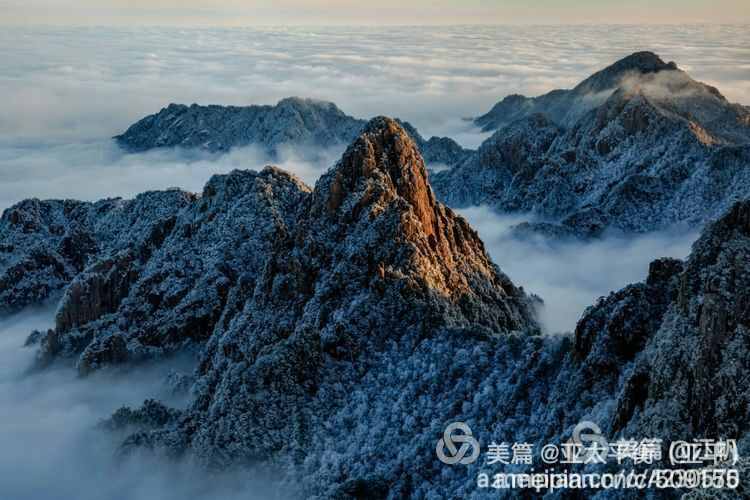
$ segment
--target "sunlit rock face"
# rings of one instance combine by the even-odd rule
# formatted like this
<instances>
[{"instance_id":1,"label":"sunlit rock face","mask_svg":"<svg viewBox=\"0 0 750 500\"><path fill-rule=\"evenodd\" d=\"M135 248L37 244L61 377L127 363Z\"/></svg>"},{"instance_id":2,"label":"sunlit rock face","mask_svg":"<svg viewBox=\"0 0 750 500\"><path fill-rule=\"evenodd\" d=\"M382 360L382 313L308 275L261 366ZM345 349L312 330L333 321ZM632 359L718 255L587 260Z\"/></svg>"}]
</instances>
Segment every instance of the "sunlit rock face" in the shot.
<instances>
[{"instance_id":1,"label":"sunlit rock face","mask_svg":"<svg viewBox=\"0 0 750 500\"><path fill-rule=\"evenodd\" d=\"M276 157L286 148L293 148L296 154L304 156L315 156L322 149L346 145L356 139L368 122L347 115L334 104L329 102L293 97L281 100L275 106L259 105L242 107L213 105L209 106L171 104L156 114L146 117L129 127L127 131L115 138L120 146L131 152L142 152L157 148L169 148L176 147L222 153L237 147L254 146L259 148L271 157ZM457 165L472 153L447 137L433 137L428 140L424 139L415 128L408 123L399 121L417 145L426 162L446 166Z\"/></svg>"},{"instance_id":2,"label":"sunlit rock face","mask_svg":"<svg viewBox=\"0 0 750 500\"><path fill-rule=\"evenodd\" d=\"M167 448L173 453L192 451L208 463L220 465L279 457L284 460L307 454L314 434L308 429L318 429L348 403L351 392L365 389L361 378L376 374L391 355L407 356L425 341L441 337L454 338L455 342L539 333L533 311L533 302L490 261L474 229L435 199L428 182L424 163L413 141L398 123L386 118L373 119L332 170L321 178L312 192L300 189L291 200L293 219L263 238L269 245L261 268L236 266L248 275L242 288L228 292L226 302L203 351L194 389L195 400L177 424L168 430L136 434L128 442L128 446L148 444ZM126 342L128 348L139 338L136 334ZM196 202L198 211L206 195ZM254 234L245 236L248 240L262 236Z\"/></svg>"},{"instance_id":3,"label":"sunlit rock face","mask_svg":"<svg viewBox=\"0 0 750 500\"><path fill-rule=\"evenodd\" d=\"M89 204L68 203L72 208L55 215L61 227L51 232L31 208L21 213L17 207L6 214L10 242L17 246L29 238L40 245L63 247L53 236L70 234L68 246L86 252L83 258L60 260L61 275L20 277L17 287L42 286L64 288L57 312L55 329L34 337L40 344L40 363L45 364L58 357L76 356L80 373L85 374L102 366L157 358L187 348L200 349L207 340L220 337L253 298L267 304L240 321L243 328L271 313L277 320L262 319L274 335L281 334L269 326L285 317L279 304L295 304L296 309L319 296L321 287L328 290L320 322L347 308L337 302L375 291L392 294L392 313L376 307L371 314L385 317L396 312L396 305L406 309L389 319L399 323L408 315L430 323L437 314L448 327L477 327L488 333L536 330L529 299L492 265L476 232L464 220L434 199L423 161L414 142L398 122L383 118L372 121L336 166L311 190L295 177L271 166L259 173L240 171L211 178L200 197L176 190L143 194L133 201L114 200ZM321 337L342 351L343 326L329 326ZM402 294L424 294L422 301L396 300ZM386 286L392 279L405 288L397 293ZM34 245L16 259L34 259ZM57 207L58 202L33 202L32 207ZM379 319L367 317L366 321L375 324ZM75 225L76 217L86 225Z\"/></svg>"},{"instance_id":4,"label":"sunlit rock face","mask_svg":"<svg viewBox=\"0 0 750 500\"><path fill-rule=\"evenodd\" d=\"M477 154L457 167L434 175L433 183L440 198L453 207L486 204L503 211L530 212L548 223L523 226L521 232L538 232L555 236L597 236L607 229L629 232L643 232L670 227L703 224L718 217L736 201L748 198L750 186L750 112L741 105L729 103L716 89L693 80L673 63L665 63L653 53L644 52L631 55L587 79L572 90L558 90L536 98L508 97L475 122L480 126L497 132L481 146Z\"/></svg>"}]
</instances>

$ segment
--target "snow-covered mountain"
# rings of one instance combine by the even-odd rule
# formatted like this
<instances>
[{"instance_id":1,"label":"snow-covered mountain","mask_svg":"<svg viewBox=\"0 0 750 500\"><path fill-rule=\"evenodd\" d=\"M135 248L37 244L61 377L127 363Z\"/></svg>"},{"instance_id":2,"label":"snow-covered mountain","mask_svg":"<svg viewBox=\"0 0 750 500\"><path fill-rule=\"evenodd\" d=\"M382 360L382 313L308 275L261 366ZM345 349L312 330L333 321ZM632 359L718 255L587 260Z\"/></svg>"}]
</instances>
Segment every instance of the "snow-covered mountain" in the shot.
<instances>
[{"instance_id":1,"label":"snow-covered mountain","mask_svg":"<svg viewBox=\"0 0 750 500\"><path fill-rule=\"evenodd\" d=\"M695 81L673 63L666 63L651 52L638 52L589 77L572 90L557 90L539 97L510 96L496 105L490 112L475 121L486 130L498 129L471 158L450 170L437 173L431 180L440 198L453 207L486 204L505 212L530 212L546 223L526 225L519 229L558 235L593 236L608 228L631 232L642 232L680 225L700 225L719 216L736 201L747 199L750 194L750 113L746 107L728 102L717 89Z\"/></svg>"},{"instance_id":2,"label":"snow-covered mountain","mask_svg":"<svg viewBox=\"0 0 750 500\"><path fill-rule=\"evenodd\" d=\"M485 498L487 493L475 487L478 472L495 470L481 460L470 466L450 467L436 460L435 444L448 422L467 422L480 443L526 441L536 447L569 439L573 427L583 420L596 422L610 440L655 436L665 441L729 437L738 439L740 456L746 456L750 423L747 376L750 338L746 291L750 286L750 203L737 203L720 220L707 228L687 260L663 259L652 262L646 282L631 285L599 301L583 315L573 336L550 337L507 331L504 319L492 334L453 305L447 295L429 300L407 284L414 276L399 284L385 277L385 295L369 286L366 290L331 291L328 270L301 302L254 296L224 330L209 341L194 384L195 400L184 412L149 401L142 408L121 410L110 422L117 427L136 426L141 429L123 443L123 454L146 448L171 456L197 456L206 466L223 468L236 463L272 463L274 470L306 498L476 498ZM308 247L314 262L321 263L317 245L290 245L293 265L276 271L281 283L298 274ZM595 498L640 498L641 491L606 492ZM359 205L333 202L339 217ZM518 490L492 491L494 498L517 498ZM665 490L659 498L680 498L681 491ZM349 276L333 258L337 280ZM336 177L330 176L315 191L336 185ZM330 324L320 315L331 306ZM515 302L497 301L498 311ZM560 489L549 498L567 498ZM318 199L330 208L331 197ZM352 237L344 228L344 242Z\"/></svg>"},{"instance_id":3,"label":"snow-covered mountain","mask_svg":"<svg viewBox=\"0 0 750 500\"><path fill-rule=\"evenodd\" d=\"M239 171L213 177L199 196L176 190L146 193L132 200L108 200L92 203L29 200L7 210L0 221L3 282L13 293L2 294L4 310L38 302L63 288L54 330L33 333L28 343L38 345L40 365L61 357L75 357L81 376L105 366L158 358L189 347L200 353L198 367L179 384L192 386L190 404L179 411L152 400L140 408L118 410L104 427L131 430L121 452L149 449L173 458L188 456L209 467L264 465L307 498L458 498L480 496L475 477L484 464L450 467L438 461L434 447L448 422L466 421L480 443L525 441L539 445L567 439L573 426L584 419L599 423L607 437L679 439L730 437L739 439L742 455L747 454L750 394L747 378L750 340L750 202L737 203L704 231L686 262L666 258L652 262L646 282L626 287L588 308L572 335L540 336L534 313L535 303L491 262L475 230L434 197L417 145L396 121L380 117L370 122L336 165L311 189L291 175L270 166L261 172ZM664 498L675 498L679 492L665 491Z\"/></svg>"},{"instance_id":4,"label":"snow-covered mountain","mask_svg":"<svg viewBox=\"0 0 750 500\"><path fill-rule=\"evenodd\" d=\"M124 149L131 152L140 152L162 147L196 148L215 153L227 151L234 147L257 146L273 157L284 147L296 147L298 153L349 144L360 134L367 122L347 115L334 104L329 102L292 97L281 100L275 105L258 105L242 107L213 105L209 106L171 104L156 114L146 117L129 127L127 131L115 138ZM424 139L413 126L405 122L400 122L415 141L428 163L452 166L466 158L470 152L448 137Z\"/></svg>"},{"instance_id":5,"label":"snow-covered mountain","mask_svg":"<svg viewBox=\"0 0 750 500\"><path fill-rule=\"evenodd\" d=\"M464 323L494 331L535 330L530 303L490 262L476 233L460 218L434 200L422 159L407 132L395 120L377 119L371 122L341 161L313 190L291 175L270 166L259 173L242 171L213 177L199 196L177 190L144 193L133 200L105 200L93 203L28 200L5 211L2 221L5 291L2 304L6 311L37 303L64 289L57 312L55 329L41 336L43 362L58 356L76 356L82 374L105 364L156 358L184 347L201 343L224 330L252 297L272 303L276 315L285 299L298 305L300 300L333 301L330 296L303 298L323 286L342 300L364 301L370 292L392 292L368 280L394 280L424 287L428 303L442 297L449 302L462 299L446 321L455 328ZM332 315L340 306L330 305L315 314ZM294 275L278 274L290 266L301 266ZM328 275L324 285L316 281ZM296 255L304 250L314 255Z\"/></svg>"},{"instance_id":6,"label":"snow-covered mountain","mask_svg":"<svg viewBox=\"0 0 750 500\"><path fill-rule=\"evenodd\" d=\"M0 221L0 315L15 311L30 305L36 305L52 298L76 276L97 256L116 252L126 246L142 246L145 253L149 253L154 241L160 241L177 211L188 205L194 196L177 190L145 193L132 200L108 199L93 203L70 200L25 200L5 210Z\"/></svg>"}]
</instances>

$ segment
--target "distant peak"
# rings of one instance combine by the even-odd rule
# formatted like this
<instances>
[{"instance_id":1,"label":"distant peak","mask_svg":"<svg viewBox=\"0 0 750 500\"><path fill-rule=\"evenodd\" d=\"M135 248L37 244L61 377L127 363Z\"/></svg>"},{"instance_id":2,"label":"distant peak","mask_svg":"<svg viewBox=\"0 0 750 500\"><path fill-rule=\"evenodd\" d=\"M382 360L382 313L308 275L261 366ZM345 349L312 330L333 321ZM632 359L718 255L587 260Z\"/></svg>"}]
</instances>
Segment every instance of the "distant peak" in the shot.
<instances>
[{"instance_id":1,"label":"distant peak","mask_svg":"<svg viewBox=\"0 0 750 500\"><path fill-rule=\"evenodd\" d=\"M173 112L183 111L189 108L187 107L189 106L182 104L174 103L170 103L167 107L162 109L162 111Z\"/></svg>"},{"instance_id":2,"label":"distant peak","mask_svg":"<svg viewBox=\"0 0 750 500\"><path fill-rule=\"evenodd\" d=\"M277 106L292 105L303 105L312 102L308 99L296 96L291 96L282 99L278 101Z\"/></svg>"},{"instance_id":3,"label":"distant peak","mask_svg":"<svg viewBox=\"0 0 750 500\"><path fill-rule=\"evenodd\" d=\"M609 69L621 70L634 69L644 72L655 72L667 69L677 69L675 62L666 63L655 53L648 51L640 51L632 54L614 63Z\"/></svg>"},{"instance_id":4,"label":"distant peak","mask_svg":"<svg viewBox=\"0 0 750 500\"><path fill-rule=\"evenodd\" d=\"M501 102L509 104L516 104L525 102L525 101L529 99L525 96L520 94L510 94L505 97Z\"/></svg>"},{"instance_id":5,"label":"distant peak","mask_svg":"<svg viewBox=\"0 0 750 500\"><path fill-rule=\"evenodd\" d=\"M678 69L677 65L673 62L666 63L655 53L648 51L639 51L619 60L611 65L589 77L576 87L576 91L581 92L599 92L617 87L625 76L629 74L636 73L644 74L655 73L662 71L672 71Z\"/></svg>"},{"instance_id":6,"label":"distant peak","mask_svg":"<svg viewBox=\"0 0 750 500\"><path fill-rule=\"evenodd\" d=\"M336 105L332 102L308 98L304 98L296 96L292 96L279 100L276 107L293 107L297 108L306 107L316 107L333 108L338 109Z\"/></svg>"}]
</instances>

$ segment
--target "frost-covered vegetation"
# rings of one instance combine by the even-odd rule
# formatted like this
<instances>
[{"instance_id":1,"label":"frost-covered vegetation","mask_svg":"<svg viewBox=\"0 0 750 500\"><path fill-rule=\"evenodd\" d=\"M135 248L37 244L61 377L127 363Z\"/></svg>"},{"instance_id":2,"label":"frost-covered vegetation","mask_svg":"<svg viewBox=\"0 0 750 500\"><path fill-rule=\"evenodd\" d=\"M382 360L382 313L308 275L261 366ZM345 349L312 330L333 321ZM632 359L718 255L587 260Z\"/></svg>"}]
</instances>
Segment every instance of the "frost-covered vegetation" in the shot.
<instances>
[{"instance_id":1,"label":"frost-covered vegetation","mask_svg":"<svg viewBox=\"0 0 750 500\"><path fill-rule=\"evenodd\" d=\"M242 466L267 471L298 496L422 498L481 495L474 482L481 464L451 468L437 461L434 445L448 421L467 421L483 444L496 439L542 444L561 441L582 418L598 422L608 437L657 436L666 439L733 436L746 452L749 423L747 372L750 204L738 204L704 232L686 262L666 258L652 263L647 281L616 292L588 309L572 335L542 336L534 314L538 299L518 288L491 262L475 230L434 198L417 146L397 122L381 117L372 121L339 162L312 190L290 175L273 168L213 177L200 196L174 191L148 193L131 201L111 200L90 204L28 201L7 211L2 221L6 244L19 240L12 262L28 260L39 270L28 285L22 272L13 286L32 289L49 271L33 250L40 246L72 270L56 313L55 329L33 333L28 343L38 345L38 363L75 357L80 375L89 376L107 366L137 365L186 349L197 354L200 362L192 375L169 375L175 391L191 386L187 406L174 409L154 401L117 412L103 428L127 434L118 454L133 458L145 452L199 463L208 470ZM87 244L81 265L62 252L64 235Z\"/></svg>"},{"instance_id":2,"label":"frost-covered vegetation","mask_svg":"<svg viewBox=\"0 0 750 500\"><path fill-rule=\"evenodd\" d=\"M213 105L209 106L171 104L156 114L145 117L115 139L126 151L141 152L157 148L174 147L205 150L214 153L224 153L233 148L252 146L259 147L273 158L286 148L292 148L298 153L314 157L323 149L349 144L360 134L367 122L345 114L333 103L293 97L283 99L273 106L259 105L242 107ZM426 141L409 122L400 122L419 148L427 163L448 166L456 165L471 155L471 151L463 148L449 137L432 137Z\"/></svg>"},{"instance_id":3,"label":"frost-covered vegetation","mask_svg":"<svg viewBox=\"0 0 750 500\"><path fill-rule=\"evenodd\" d=\"M716 218L737 201L747 199L750 183L750 113L746 107L728 102L717 89L695 81L673 63L665 63L652 52L635 53L586 79L572 90L557 90L536 98L510 96L475 121L488 130L500 129L481 146L477 154L455 168L437 173L432 180L439 197L451 206L489 205L501 212L532 213L540 221L519 226L518 234L540 233L556 237L598 237L607 229L630 233L700 225Z\"/></svg>"}]
</instances>

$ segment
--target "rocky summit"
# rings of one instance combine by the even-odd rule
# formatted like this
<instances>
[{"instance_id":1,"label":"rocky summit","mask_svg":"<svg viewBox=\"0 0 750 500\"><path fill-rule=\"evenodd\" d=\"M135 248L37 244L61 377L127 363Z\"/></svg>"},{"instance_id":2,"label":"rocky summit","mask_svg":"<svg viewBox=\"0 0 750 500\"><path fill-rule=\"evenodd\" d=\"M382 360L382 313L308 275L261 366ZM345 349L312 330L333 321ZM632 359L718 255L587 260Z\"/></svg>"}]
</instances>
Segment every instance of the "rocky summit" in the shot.
<instances>
[{"instance_id":1,"label":"rocky summit","mask_svg":"<svg viewBox=\"0 0 750 500\"><path fill-rule=\"evenodd\" d=\"M273 158L285 148L293 148L297 154L307 157L314 157L318 149L342 146L352 142L361 132L368 122L347 115L334 104L329 102L292 97L280 100L276 105L234 106L208 106L171 104L156 114L148 116L129 127L124 133L115 137L119 145L129 152L142 152L157 148L174 147L203 150L213 153L224 153L235 147L256 146ZM424 139L410 123L399 121L415 142L428 163L443 166L452 166L466 158L471 153L447 137Z\"/></svg>"},{"instance_id":2,"label":"rocky summit","mask_svg":"<svg viewBox=\"0 0 750 500\"><path fill-rule=\"evenodd\" d=\"M264 342L291 341L289 336L301 336L332 356L349 356L369 347L369 328L398 331L397 324L385 325L386 318L421 334L436 328L468 328L486 333L536 330L531 300L491 263L475 230L434 198L423 161L414 142L398 122L383 117L370 122L339 163L311 190L295 177L271 166L259 173L240 171L211 178L200 197L177 190L146 193L131 201L111 200L91 203L28 200L6 211L2 219L5 258L3 308L9 311L41 301L61 292L54 330L33 337L41 344L40 360L44 363L60 356L76 356L82 375L103 365L154 359L184 348L228 338L240 342L235 329L268 329Z\"/></svg>"},{"instance_id":3,"label":"rocky summit","mask_svg":"<svg viewBox=\"0 0 750 500\"><path fill-rule=\"evenodd\" d=\"M666 63L653 53L640 51L587 78L572 90L557 90L536 98L513 95L500 102L488 113L475 121L486 130L497 130L472 157L452 169L436 174L432 180L439 197L451 206L488 205L500 211L531 213L539 223L527 224L518 229L523 233L541 232L548 235L586 237L597 236L609 229L627 233L652 231L669 227L702 225L716 218L737 201L747 199L750 191L750 112L746 107L728 102L717 89L696 81L673 63Z\"/></svg>"}]
</instances>

